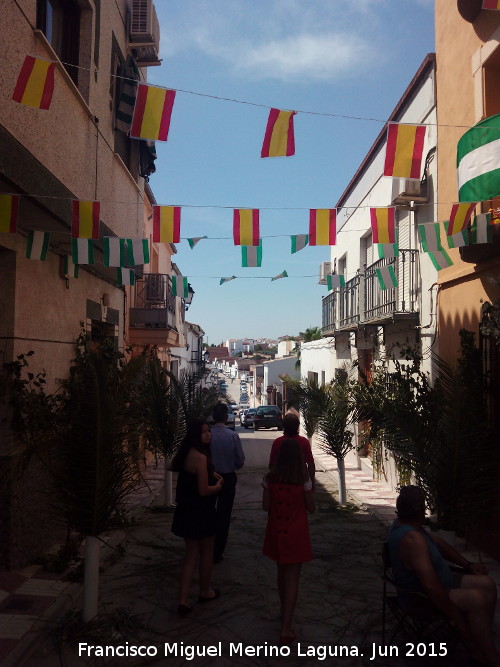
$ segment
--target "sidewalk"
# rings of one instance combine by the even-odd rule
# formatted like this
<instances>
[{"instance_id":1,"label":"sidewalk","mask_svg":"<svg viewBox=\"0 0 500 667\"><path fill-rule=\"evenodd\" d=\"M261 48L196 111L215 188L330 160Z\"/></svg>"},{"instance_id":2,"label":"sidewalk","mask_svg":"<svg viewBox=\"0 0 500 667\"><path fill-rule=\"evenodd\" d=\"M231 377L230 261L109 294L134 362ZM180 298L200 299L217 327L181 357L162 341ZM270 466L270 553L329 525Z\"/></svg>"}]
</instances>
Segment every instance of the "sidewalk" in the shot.
<instances>
[{"instance_id":1,"label":"sidewalk","mask_svg":"<svg viewBox=\"0 0 500 667\"><path fill-rule=\"evenodd\" d=\"M125 547L125 555L101 575L101 611L111 616L125 613L126 635L120 636L120 629L113 630L114 642L163 647L164 641L175 646L222 643L223 657L197 659L195 664L220 665L232 664L275 665L277 657L228 657L230 642L247 646L274 646L280 626L274 564L260 554L266 517L260 508L263 468L244 469L240 475L227 557L214 571L214 585L222 589L224 595L213 605L195 606L193 614L180 620L175 613L178 569L184 545L170 533L171 515L147 510L162 484L163 468L147 470L151 490L137 495L132 501L140 522L126 533L114 534L111 538ZM311 518L311 536L316 560L304 565L297 614L297 631L301 645L317 651L322 645L351 646L366 655L342 656L342 667L365 665L396 667L422 663L399 658L369 660L373 647L381 644L380 545L385 536L387 523L394 517L395 496L387 487L372 480L367 474L349 467L346 472L349 496L359 508L339 509L333 499L337 496L336 469L332 458L315 449L318 487L317 494L318 510ZM63 642L57 651L49 637L50 631L60 626L66 609L80 609L81 585L67 583L32 566L0 577L0 663L6 667L51 667L59 664L73 666L96 664L96 658L77 657L76 640ZM287 665L318 665L318 655L299 657L295 646L291 655L283 661ZM97 664L164 664L165 656L161 659L141 660L130 658L99 660ZM95 645L110 643L109 634L79 636L79 640ZM183 656L169 656L169 665L189 664ZM485 561L500 584L500 565ZM477 561L478 554L468 551L466 556ZM458 657L452 666L466 664ZM457 548L465 551L465 545L456 543Z\"/></svg>"}]
</instances>

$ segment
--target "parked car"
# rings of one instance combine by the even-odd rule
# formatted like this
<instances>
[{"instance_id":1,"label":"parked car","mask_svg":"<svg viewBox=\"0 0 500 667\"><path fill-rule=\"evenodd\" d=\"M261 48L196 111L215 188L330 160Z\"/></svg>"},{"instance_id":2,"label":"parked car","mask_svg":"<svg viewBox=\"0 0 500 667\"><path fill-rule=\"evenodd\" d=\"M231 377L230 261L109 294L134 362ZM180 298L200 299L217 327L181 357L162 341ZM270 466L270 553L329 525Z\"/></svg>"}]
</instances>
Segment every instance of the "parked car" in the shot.
<instances>
[{"instance_id":1,"label":"parked car","mask_svg":"<svg viewBox=\"0 0 500 667\"><path fill-rule=\"evenodd\" d=\"M227 427L233 430L234 432L235 428L235 413L231 405L229 403L228 405L228 417L225 423ZM212 415L211 414L207 421L211 426L215 423Z\"/></svg>"},{"instance_id":2,"label":"parked car","mask_svg":"<svg viewBox=\"0 0 500 667\"><path fill-rule=\"evenodd\" d=\"M238 405L235 400L231 400L230 402L229 400L229 404L232 408L236 416L236 414L238 411Z\"/></svg>"},{"instance_id":3,"label":"parked car","mask_svg":"<svg viewBox=\"0 0 500 667\"><path fill-rule=\"evenodd\" d=\"M219 388L222 393L226 393L228 388L228 387L227 383L223 382L222 381L219 385Z\"/></svg>"},{"instance_id":4,"label":"parked car","mask_svg":"<svg viewBox=\"0 0 500 667\"><path fill-rule=\"evenodd\" d=\"M256 432L260 428L270 428L275 427L279 430L283 430L282 417L280 409L276 406L270 405L272 406L261 406L257 408L253 419L254 429Z\"/></svg>"},{"instance_id":5,"label":"parked car","mask_svg":"<svg viewBox=\"0 0 500 667\"><path fill-rule=\"evenodd\" d=\"M241 424L244 428L248 428L254 425L254 417L256 410L256 408L250 408L246 410L245 409L243 416L241 420Z\"/></svg>"}]
</instances>

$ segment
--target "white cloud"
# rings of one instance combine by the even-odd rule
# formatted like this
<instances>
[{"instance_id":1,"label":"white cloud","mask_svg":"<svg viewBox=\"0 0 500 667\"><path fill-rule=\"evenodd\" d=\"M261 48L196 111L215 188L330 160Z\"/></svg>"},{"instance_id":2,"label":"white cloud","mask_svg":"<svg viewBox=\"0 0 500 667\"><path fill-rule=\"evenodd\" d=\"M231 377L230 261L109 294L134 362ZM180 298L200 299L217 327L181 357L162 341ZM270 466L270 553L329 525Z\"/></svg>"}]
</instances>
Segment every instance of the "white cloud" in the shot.
<instances>
[{"instance_id":1,"label":"white cloud","mask_svg":"<svg viewBox=\"0 0 500 667\"><path fill-rule=\"evenodd\" d=\"M168 13L162 3L160 18L162 25L162 56L167 58L179 52L196 51L223 63L230 72L256 79L280 79L289 81L330 80L353 75L382 58L376 45L365 36L367 23L373 27L376 17L367 15L374 8L364 0L317 0L313 3L306 3L302 0L268 0L264 3L250 3L246 0L221 1L217 3L189 0L178 4L173 0ZM386 0L370 0L378 2Z\"/></svg>"}]
</instances>

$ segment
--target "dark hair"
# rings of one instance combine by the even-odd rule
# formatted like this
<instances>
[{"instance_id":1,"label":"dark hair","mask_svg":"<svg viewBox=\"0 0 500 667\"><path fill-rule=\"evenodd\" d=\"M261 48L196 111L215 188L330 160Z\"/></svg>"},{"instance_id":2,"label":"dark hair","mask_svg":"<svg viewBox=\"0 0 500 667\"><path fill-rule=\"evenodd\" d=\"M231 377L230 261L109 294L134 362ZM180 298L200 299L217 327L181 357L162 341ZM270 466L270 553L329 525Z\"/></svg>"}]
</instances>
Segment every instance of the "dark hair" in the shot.
<instances>
[{"instance_id":1,"label":"dark hair","mask_svg":"<svg viewBox=\"0 0 500 667\"><path fill-rule=\"evenodd\" d=\"M173 472L180 472L184 467L185 461L190 449L195 449L207 457L207 465L209 475L213 473L214 469L211 459L210 452L210 445L205 445L201 440L202 427L209 424L206 420L200 419L195 419L187 424L186 434L181 444L172 461L171 468Z\"/></svg>"},{"instance_id":2,"label":"dark hair","mask_svg":"<svg viewBox=\"0 0 500 667\"><path fill-rule=\"evenodd\" d=\"M413 485L401 487L399 495L396 502L396 512L400 520L406 521L410 521L417 518L423 513L425 514L425 494L421 488Z\"/></svg>"},{"instance_id":3,"label":"dark hair","mask_svg":"<svg viewBox=\"0 0 500 667\"><path fill-rule=\"evenodd\" d=\"M285 437L280 446L276 462L272 470L267 476L267 481L271 483L278 483L294 485L298 486L303 485L307 478L307 473L301 446L297 440Z\"/></svg>"},{"instance_id":4,"label":"dark hair","mask_svg":"<svg viewBox=\"0 0 500 667\"><path fill-rule=\"evenodd\" d=\"M228 415L228 407L226 403L219 402L215 406L213 410L213 417L215 422L226 422Z\"/></svg>"},{"instance_id":5,"label":"dark hair","mask_svg":"<svg viewBox=\"0 0 500 667\"><path fill-rule=\"evenodd\" d=\"M286 413L283 418L283 430L284 436L289 437L293 437L299 435L300 421L296 414L290 413Z\"/></svg>"}]
</instances>

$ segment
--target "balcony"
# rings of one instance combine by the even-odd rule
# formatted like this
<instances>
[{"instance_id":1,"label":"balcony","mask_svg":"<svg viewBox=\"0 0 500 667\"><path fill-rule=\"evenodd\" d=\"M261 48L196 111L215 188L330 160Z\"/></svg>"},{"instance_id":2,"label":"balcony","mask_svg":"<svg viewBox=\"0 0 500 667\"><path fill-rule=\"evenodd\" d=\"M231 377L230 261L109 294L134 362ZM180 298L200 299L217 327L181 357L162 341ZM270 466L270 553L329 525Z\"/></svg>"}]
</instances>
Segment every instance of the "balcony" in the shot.
<instances>
[{"instance_id":1,"label":"balcony","mask_svg":"<svg viewBox=\"0 0 500 667\"><path fill-rule=\"evenodd\" d=\"M345 286L323 298L322 309L323 314L322 325L322 334L326 336L345 331L355 331L360 324L381 324L399 319L415 319L418 314L417 305L418 285L418 250L400 250L400 257L380 260L367 267L364 271L347 282ZM398 282L398 287L385 290L381 290L375 269L387 265L393 266Z\"/></svg>"},{"instance_id":2,"label":"balcony","mask_svg":"<svg viewBox=\"0 0 500 667\"><path fill-rule=\"evenodd\" d=\"M158 274L150 273L137 280L131 294L131 300L132 306L129 310L129 337L132 344L143 345L175 345L178 340L175 318L175 298L172 294L170 276L166 274Z\"/></svg>"}]
</instances>

